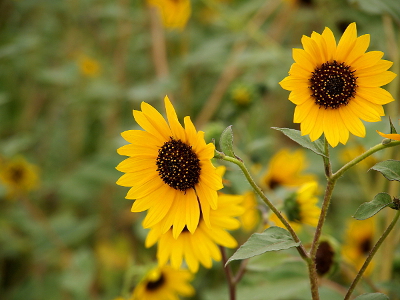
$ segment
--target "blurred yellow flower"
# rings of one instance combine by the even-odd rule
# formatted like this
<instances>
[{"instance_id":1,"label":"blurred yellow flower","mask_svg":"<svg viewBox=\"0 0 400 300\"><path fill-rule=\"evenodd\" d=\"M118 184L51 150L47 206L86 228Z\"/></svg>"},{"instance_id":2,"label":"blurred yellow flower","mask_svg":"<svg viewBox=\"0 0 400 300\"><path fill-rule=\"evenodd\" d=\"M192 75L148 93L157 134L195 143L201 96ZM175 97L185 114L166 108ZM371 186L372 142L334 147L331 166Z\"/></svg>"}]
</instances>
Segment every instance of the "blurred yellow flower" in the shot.
<instances>
[{"instance_id":1,"label":"blurred yellow flower","mask_svg":"<svg viewBox=\"0 0 400 300\"><path fill-rule=\"evenodd\" d=\"M303 35L301 40L304 49L293 49L293 57L295 61L289 72L289 76L283 79L280 83L283 89L290 91L289 100L296 104L293 123L300 123L301 134L310 136L311 141L316 141L323 133L329 144L334 148L339 143L346 144L349 137L349 132L360 137L365 137L365 127L361 120L369 122L376 122L381 120L381 116L385 115L382 105L394 101L393 95L380 87L389 83L395 78L396 74L388 70L393 63L386 60L382 60L383 52L379 51L366 52L370 42L369 34L357 37L356 23L350 23L337 45L332 31L326 27L322 34L313 32L310 37Z\"/></svg>"},{"instance_id":2,"label":"blurred yellow flower","mask_svg":"<svg viewBox=\"0 0 400 300\"><path fill-rule=\"evenodd\" d=\"M158 267L151 270L146 275L136 287L133 292L132 298L129 300L177 300L179 296L188 297L194 295L195 291L189 282L193 279L193 275L188 270L178 269L165 265L167 266Z\"/></svg>"},{"instance_id":3,"label":"blurred yellow flower","mask_svg":"<svg viewBox=\"0 0 400 300\"><path fill-rule=\"evenodd\" d=\"M101 265L107 269L124 269L127 267L129 260L132 255L132 248L127 238L122 236L117 236L114 238L105 240L101 240L96 244L95 251L97 258Z\"/></svg>"},{"instance_id":4,"label":"blurred yellow flower","mask_svg":"<svg viewBox=\"0 0 400 300\"><path fill-rule=\"evenodd\" d=\"M231 91L231 97L234 103L238 105L239 106L245 106L249 105L252 101L253 95L253 93L248 86L244 85L236 85Z\"/></svg>"},{"instance_id":5,"label":"blurred yellow flower","mask_svg":"<svg viewBox=\"0 0 400 300\"><path fill-rule=\"evenodd\" d=\"M318 183L314 180L303 185L291 196L284 201L283 206L283 210L282 214L288 221L292 227L296 231L300 231L303 225L309 225L315 227L317 226L321 210L317 205L318 201L316 195L318 191ZM285 228L281 221L280 221L275 214L271 214L270 220L275 223L275 225L280 227Z\"/></svg>"},{"instance_id":6,"label":"blurred yellow flower","mask_svg":"<svg viewBox=\"0 0 400 300\"><path fill-rule=\"evenodd\" d=\"M242 228L246 231L251 231L259 224L260 220L260 213L257 207L258 205L256 196L253 191L248 191L243 195L244 197L242 205L244 208L244 213L238 217L242 225Z\"/></svg>"},{"instance_id":7,"label":"blurred yellow flower","mask_svg":"<svg viewBox=\"0 0 400 300\"><path fill-rule=\"evenodd\" d=\"M189 18L191 14L191 5L190 0L146 0L150 5L158 8L162 18L163 24L166 28L174 29L175 28L179 29L183 29L186 25Z\"/></svg>"},{"instance_id":8,"label":"blurred yellow flower","mask_svg":"<svg viewBox=\"0 0 400 300\"><path fill-rule=\"evenodd\" d=\"M342 255L345 261L349 264L355 267L358 271L362 266L369 253L373 246L375 230L375 218L373 217L362 221L353 219L349 221L345 235L344 243L342 249ZM373 260L369 265L365 273L368 274L372 271L373 267Z\"/></svg>"},{"instance_id":9,"label":"blurred yellow flower","mask_svg":"<svg viewBox=\"0 0 400 300\"><path fill-rule=\"evenodd\" d=\"M364 153L366 151L365 147L361 145L351 147L347 147L340 152L340 157L339 155L340 160L344 163L347 163ZM355 166L360 167L362 168L367 169L368 169L375 165L378 161L375 157L371 155L363 160Z\"/></svg>"},{"instance_id":10,"label":"blurred yellow flower","mask_svg":"<svg viewBox=\"0 0 400 300\"><path fill-rule=\"evenodd\" d=\"M303 150L300 149L292 152L288 149L282 149L273 156L270 160L267 171L261 180L261 185L266 187L270 189L274 189L281 186L289 187L293 187L298 186L308 181L315 180L315 176L310 174L302 174L307 165L306 157Z\"/></svg>"},{"instance_id":11,"label":"blurred yellow flower","mask_svg":"<svg viewBox=\"0 0 400 300\"><path fill-rule=\"evenodd\" d=\"M24 157L19 156L7 161L8 160L3 161L0 165L0 180L5 186L7 190L7 198L11 198L18 195L25 194L37 188L39 184L39 172L38 167L28 162Z\"/></svg>"},{"instance_id":12,"label":"blurred yellow flower","mask_svg":"<svg viewBox=\"0 0 400 300\"><path fill-rule=\"evenodd\" d=\"M78 60L80 70L83 75L90 77L95 77L99 75L101 71L101 67L99 62L96 60L87 56L81 56Z\"/></svg>"},{"instance_id":13,"label":"blurred yellow flower","mask_svg":"<svg viewBox=\"0 0 400 300\"><path fill-rule=\"evenodd\" d=\"M230 248L237 247L237 241L225 230L233 230L240 227L240 222L235 217L240 215L245 211L242 206L243 196L220 194L218 198L218 206L216 210L211 210L210 215L210 221L213 228L208 228L201 217L199 224L195 232L191 233L185 228L175 240L171 230L163 234L161 229L161 225L158 224L152 228L147 237L145 243L146 247L150 247L158 242L157 257L160 265L164 265L170 260L173 267L179 268L184 260L192 273L198 272L199 262L206 268L211 268L213 258L216 262L221 260L221 254L218 245Z\"/></svg>"}]
</instances>

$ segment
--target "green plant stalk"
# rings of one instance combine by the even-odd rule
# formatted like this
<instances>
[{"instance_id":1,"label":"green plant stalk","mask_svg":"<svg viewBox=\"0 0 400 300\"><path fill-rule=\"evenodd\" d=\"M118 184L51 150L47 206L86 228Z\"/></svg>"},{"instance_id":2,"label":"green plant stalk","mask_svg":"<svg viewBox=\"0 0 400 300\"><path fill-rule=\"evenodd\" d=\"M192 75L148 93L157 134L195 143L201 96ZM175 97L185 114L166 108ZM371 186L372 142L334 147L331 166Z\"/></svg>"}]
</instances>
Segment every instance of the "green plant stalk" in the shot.
<instances>
[{"instance_id":1,"label":"green plant stalk","mask_svg":"<svg viewBox=\"0 0 400 300\"><path fill-rule=\"evenodd\" d=\"M338 178L342 176L344 172L345 172L349 169L369 156L378 151L388 148L400 145L400 141L391 141L391 142L387 144L383 144L381 143L377 145L374 146L359 156L355 158L346 164L331 176L331 179L337 180Z\"/></svg>"},{"instance_id":2,"label":"green plant stalk","mask_svg":"<svg viewBox=\"0 0 400 300\"><path fill-rule=\"evenodd\" d=\"M287 229L296 243L301 242L297 235L286 219L282 215L279 211L265 195L255 182L251 176L249 172L243 162L235 158L228 156L224 156L222 159L233 163L239 166L245 176L247 180L255 191L269 208L274 212ZM301 256L305 260L310 260L307 253L301 244L297 248Z\"/></svg>"},{"instance_id":3,"label":"green plant stalk","mask_svg":"<svg viewBox=\"0 0 400 300\"><path fill-rule=\"evenodd\" d=\"M373 258L375 254L394 227L400 216L400 211L397 211L396 215L395 216L390 224L383 234L379 239L370 252L362 267L361 268L349 288L344 300L346 300L350 299L350 297L356 286L360 280L363 274L367 268L369 264Z\"/></svg>"}]
</instances>

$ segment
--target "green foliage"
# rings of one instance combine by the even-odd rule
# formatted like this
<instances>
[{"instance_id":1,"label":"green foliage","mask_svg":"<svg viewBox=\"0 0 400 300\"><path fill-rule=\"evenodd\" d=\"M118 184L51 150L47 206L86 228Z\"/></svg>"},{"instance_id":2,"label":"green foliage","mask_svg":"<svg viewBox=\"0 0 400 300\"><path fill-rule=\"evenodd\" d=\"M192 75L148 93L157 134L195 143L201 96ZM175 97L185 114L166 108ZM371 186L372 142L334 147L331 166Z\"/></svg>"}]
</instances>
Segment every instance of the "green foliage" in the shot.
<instances>
[{"instance_id":1,"label":"green foliage","mask_svg":"<svg viewBox=\"0 0 400 300\"><path fill-rule=\"evenodd\" d=\"M228 259L227 264L234 260L240 260L245 259L259 255L269 251L276 251L288 249L298 246L300 243L295 242L288 231L279 227L274 226L267 228L263 233L256 233L252 234L248 240L243 244L239 248L232 256Z\"/></svg>"},{"instance_id":2,"label":"green foliage","mask_svg":"<svg viewBox=\"0 0 400 300\"><path fill-rule=\"evenodd\" d=\"M374 165L371 169L380 172L387 179L391 181L395 180L396 181L400 181L400 161L394 160L387 160L378 163Z\"/></svg>"},{"instance_id":3,"label":"green foliage","mask_svg":"<svg viewBox=\"0 0 400 300\"><path fill-rule=\"evenodd\" d=\"M294 141L303 147L309 149L315 153L322 156L326 156L324 152L324 147L323 143L319 140L312 142L311 141L308 135L306 136L302 136L300 131L292 129L286 128L271 127L274 129L280 131L292 140Z\"/></svg>"},{"instance_id":4,"label":"green foliage","mask_svg":"<svg viewBox=\"0 0 400 300\"><path fill-rule=\"evenodd\" d=\"M219 144L221 149L224 154L229 156L231 157L235 157L235 155L233 149L233 135L232 126L228 126L222 133L221 135Z\"/></svg>"},{"instance_id":5,"label":"green foliage","mask_svg":"<svg viewBox=\"0 0 400 300\"><path fill-rule=\"evenodd\" d=\"M379 212L379 211L393 203L390 195L386 193L380 193L376 195L372 201L361 204L359 208L357 210L353 217L356 219L360 220L364 220L369 218L373 216Z\"/></svg>"}]
</instances>

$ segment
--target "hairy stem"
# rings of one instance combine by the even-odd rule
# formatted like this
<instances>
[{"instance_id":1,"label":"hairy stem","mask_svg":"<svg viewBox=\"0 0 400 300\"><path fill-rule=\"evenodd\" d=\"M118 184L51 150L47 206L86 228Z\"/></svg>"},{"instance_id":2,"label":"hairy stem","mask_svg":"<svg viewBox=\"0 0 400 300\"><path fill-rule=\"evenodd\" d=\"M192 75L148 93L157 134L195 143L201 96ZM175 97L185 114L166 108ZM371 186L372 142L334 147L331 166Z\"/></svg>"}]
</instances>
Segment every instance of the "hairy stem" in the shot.
<instances>
[{"instance_id":1,"label":"hairy stem","mask_svg":"<svg viewBox=\"0 0 400 300\"><path fill-rule=\"evenodd\" d=\"M383 234L379 239L370 252L366 260L349 288L344 300L346 300L350 299L350 297L356 286L360 280L363 274L367 268L369 264L373 258L375 254L394 227L400 216L400 211L397 211L397 212L395 216L390 224Z\"/></svg>"},{"instance_id":2,"label":"hairy stem","mask_svg":"<svg viewBox=\"0 0 400 300\"><path fill-rule=\"evenodd\" d=\"M227 281L229 290L229 299L231 300L235 300L236 298L236 282L229 264L227 266L226 264L228 259L227 257L225 248L221 246L219 246L220 251L221 253L223 266Z\"/></svg>"}]
</instances>

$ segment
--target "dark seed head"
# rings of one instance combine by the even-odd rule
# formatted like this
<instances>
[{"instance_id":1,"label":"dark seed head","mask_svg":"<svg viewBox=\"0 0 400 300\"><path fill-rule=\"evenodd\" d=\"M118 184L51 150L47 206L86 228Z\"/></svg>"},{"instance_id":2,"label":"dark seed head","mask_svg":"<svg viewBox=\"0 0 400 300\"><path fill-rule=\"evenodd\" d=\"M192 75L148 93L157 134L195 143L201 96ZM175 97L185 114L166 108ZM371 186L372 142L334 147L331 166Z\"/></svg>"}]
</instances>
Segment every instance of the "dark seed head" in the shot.
<instances>
[{"instance_id":1,"label":"dark seed head","mask_svg":"<svg viewBox=\"0 0 400 300\"><path fill-rule=\"evenodd\" d=\"M146 284L146 290L149 291L154 291L161 287L164 283L165 282L165 278L163 274L161 273L159 278L158 279L153 281L149 280Z\"/></svg>"},{"instance_id":2,"label":"dark seed head","mask_svg":"<svg viewBox=\"0 0 400 300\"><path fill-rule=\"evenodd\" d=\"M156 162L159 175L163 181L171 187L177 190L184 191L194 187L199 181L201 167L200 166L200 161L195 153L192 149L192 147L184 143L180 140L176 140L171 137L169 141L164 143L164 145L159 149L159 153Z\"/></svg>"},{"instance_id":3,"label":"dark seed head","mask_svg":"<svg viewBox=\"0 0 400 300\"><path fill-rule=\"evenodd\" d=\"M355 71L351 71L349 66L348 66L343 63L339 63L335 60L332 62L325 62L321 67L317 68L312 72L312 76L309 80L310 84L309 88L311 89L314 100L317 105L322 106L326 109L331 108L336 109L343 105L347 105L351 99L355 97L357 85L356 82L357 77L353 76Z\"/></svg>"},{"instance_id":4,"label":"dark seed head","mask_svg":"<svg viewBox=\"0 0 400 300\"><path fill-rule=\"evenodd\" d=\"M325 241L322 241L319 245L317 250L316 257L316 265L317 273L321 276L329 272L334 262L334 254L335 254L333 249L329 242Z\"/></svg>"}]
</instances>

